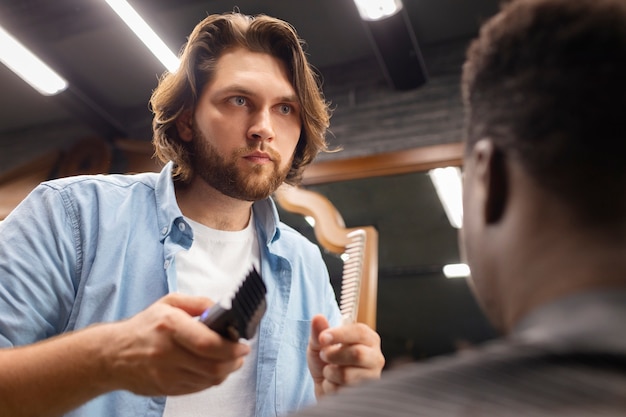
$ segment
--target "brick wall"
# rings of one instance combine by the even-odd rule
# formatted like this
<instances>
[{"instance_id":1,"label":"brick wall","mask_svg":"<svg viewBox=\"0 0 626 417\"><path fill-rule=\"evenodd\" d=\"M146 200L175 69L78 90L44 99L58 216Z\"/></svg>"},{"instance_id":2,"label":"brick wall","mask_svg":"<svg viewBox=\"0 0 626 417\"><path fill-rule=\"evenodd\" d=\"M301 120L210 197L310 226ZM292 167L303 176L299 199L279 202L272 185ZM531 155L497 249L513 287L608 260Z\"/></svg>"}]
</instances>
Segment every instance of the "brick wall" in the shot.
<instances>
[{"instance_id":1,"label":"brick wall","mask_svg":"<svg viewBox=\"0 0 626 417\"><path fill-rule=\"evenodd\" d=\"M326 68L322 70L324 94L334 110L331 120L331 133L327 139L334 146L341 146L343 151L319 155L319 160L340 159L438 144L457 142L462 139L462 124L463 114L460 95L460 80L461 68L468 39L462 39L422 48L429 76L428 82L420 88L406 91L396 91L389 86L375 58L367 59L337 68Z\"/></svg>"}]
</instances>

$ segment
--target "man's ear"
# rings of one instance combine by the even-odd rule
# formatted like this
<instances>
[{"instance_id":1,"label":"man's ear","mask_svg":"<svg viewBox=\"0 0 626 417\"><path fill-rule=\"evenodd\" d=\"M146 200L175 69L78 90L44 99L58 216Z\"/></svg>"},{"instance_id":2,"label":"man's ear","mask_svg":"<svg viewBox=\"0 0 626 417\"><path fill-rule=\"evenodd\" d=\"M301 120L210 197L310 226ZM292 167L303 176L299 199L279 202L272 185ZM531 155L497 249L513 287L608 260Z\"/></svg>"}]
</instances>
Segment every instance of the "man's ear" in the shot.
<instances>
[{"instance_id":1,"label":"man's ear","mask_svg":"<svg viewBox=\"0 0 626 417\"><path fill-rule=\"evenodd\" d=\"M495 146L492 140L488 139L482 139L475 144L474 148L476 163L476 170L483 183L485 194L485 198L484 215L486 224L496 223L501 220L505 213L508 197L509 178L508 178L505 154Z\"/></svg>"},{"instance_id":2,"label":"man's ear","mask_svg":"<svg viewBox=\"0 0 626 417\"><path fill-rule=\"evenodd\" d=\"M176 120L176 125L178 132L179 136L182 140L190 142L193 137L193 123L192 114L191 110L184 110Z\"/></svg>"}]
</instances>

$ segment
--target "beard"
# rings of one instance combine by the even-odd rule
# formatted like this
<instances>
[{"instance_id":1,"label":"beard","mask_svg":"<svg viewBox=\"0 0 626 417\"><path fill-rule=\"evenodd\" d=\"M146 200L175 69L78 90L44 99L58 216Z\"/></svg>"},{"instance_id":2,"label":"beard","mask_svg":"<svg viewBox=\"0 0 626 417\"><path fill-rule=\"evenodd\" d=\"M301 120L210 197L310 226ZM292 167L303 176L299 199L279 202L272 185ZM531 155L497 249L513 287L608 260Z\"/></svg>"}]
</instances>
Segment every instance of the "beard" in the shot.
<instances>
[{"instance_id":1,"label":"beard","mask_svg":"<svg viewBox=\"0 0 626 417\"><path fill-rule=\"evenodd\" d=\"M248 201L257 201L269 197L284 181L290 169L290 164L281 170L281 157L274 149L264 148L262 141L260 146L245 147L237 149L228 157L221 156L218 151L199 130L194 120L193 125L193 138L191 142L190 160L192 164L194 175L199 177L210 186L225 195L236 199ZM272 159L270 163L253 165L249 170L243 170L236 165L241 156L257 150L261 150L269 154Z\"/></svg>"}]
</instances>

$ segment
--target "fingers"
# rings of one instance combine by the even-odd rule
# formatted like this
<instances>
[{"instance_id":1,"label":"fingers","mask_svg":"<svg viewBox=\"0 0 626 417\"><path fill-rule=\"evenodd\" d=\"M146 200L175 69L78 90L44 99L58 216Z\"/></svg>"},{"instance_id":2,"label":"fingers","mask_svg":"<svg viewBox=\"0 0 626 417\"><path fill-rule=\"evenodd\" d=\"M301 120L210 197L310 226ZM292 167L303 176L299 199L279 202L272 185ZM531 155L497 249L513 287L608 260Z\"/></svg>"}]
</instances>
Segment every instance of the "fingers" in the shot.
<instances>
[{"instance_id":1,"label":"fingers","mask_svg":"<svg viewBox=\"0 0 626 417\"><path fill-rule=\"evenodd\" d=\"M242 366L244 358L250 351L250 347L242 343L235 343L223 338L195 318L212 304L210 300L202 297L191 297L178 294L171 294L164 297L140 313L126 321L111 324L114 332L107 349L107 355L114 369L113 373L123 388L142 395L168 395L188 393L200 390L221 383L228 375Z\"/></svg>"},{"instance_id":2,"label":"fingers","mask_svg":"<svg viewBox=\"0 0 626 417\"><path fill-rule=\"evenodd\" d=\"M243 364L244 358L240 358L226 361L205 359L200 359L196 357L187 357L179 361L169 374L163 372L158 376L162 386L162 395L175 395L188 393L198 391L212 386L221 384L230 374L240 368Z\"/></svg>"},{"instance_id":3,"label":"fingers","mask_svg":"<svg viewBox=\"0 0 626 417\"><path fill-rule=\"evenodd\" d=\"M331 364L324 367L323 376L324 377L323 388L325 394L332 393L339 391L342 387L346 386L355 385L366 379L372 379L370 378L365 378L361 369Z\"/></svg>"},{"instance_id":4,"label":"fingers","mask_svg":"<svg viewBox=\"0 0 626 417\"><path fill-rule=\"evenodd\" d=\"M323 348L320 354L321 360L327 364L323 369L323 376L324 380L339 386L348 385L353 385L363 380L376 379L380 377L385 361L381 351L379 347L372 347L361 344L354 344L350 345L342 344L337 344Z\"/></svg>"},{"instance_id":5,"label":"fingers","mask_svg":"<svg viewBox=\"0 0 626 417\"><path fill-rule=\"evenodd\" d=\"M329 328L329 324L326 318L322 315L317 315L313 317L311 324L311 330L309 342L309 347L313 350L318 351L321 349L322 345L320 341L320 337L321 333Z\"/></svg>"},{"instance_id":6,"label":"fingers","mask_svg":"<svg viewBox=\"0 0 626 417\"><path fill-rule=\"evenodd\" d=\"M376 332L366 325L361 323L356 323L325 330L320 335L320 345L321 343L320 355L321 359L328 363L371 369L378 369L382 371L384 364L384 357L381 350L381 341L380 337Z\"/></svg>"},{"instance_id":7,"label":"fingers","mask_svg":"<svg viewBox=\"0 0 626 417\"><path fill-rule=\"evenodd\" d=\"M190 296L179 293L170 293L156 302L167 304L182 310L192 316L197 316L203 313L208 308L215 304L207 297Z\"/></svg>"},{"instance_id":8,"label":"fingers","mask_svg":"<svg viewBox=\"0 0 626 417\"><path fill-rule=\"evenodd\" d=\"M366 325L361 323L356 323L325 330L320 335L320 358L327 363L365 368L380 369L384 366L384 358L381 351L381 343L380 336L373 330Z\"/></svg>"},{"instance_id":9,"label":"fingers","mask_svg":"<svg viewBox=\"0 0 626 417\"><path fill-rule=\"evenodd\" d=\"M230 360L246 355L250 351L249 346L241 343L234 343L223 338L218 334L211 330L204 324L190 316L198 316L214 304L209 298L190 296L177 293L170 293L157 302L176 307L168 312L172 317L168 317L173 339L183 347L199 356L213 359Z\"/></svg>"},{"instance_id":10,"label":"fingers","mask_svg":"<svg viewBox=\"0 0 626 417\"><path fill-rule=\"evenodd\" d=\"M328 395L326 394L331 394L335 393L339 391L343 385L344 384L340 384L329 381L331 380L324 379L323 383L322 384L322 388L323 394Z\"/></svg>"},{"instance_id":11,"label":"fingers","mask_svg":"<svg viewBox=\"0 0 626 417\"><path fill-rule=\"evenodd\" d=\"M170 351L162 351L142 365L142 375L136 375L132 385L128 389L140 395L179 395L199 391L221 383L233 372L241 367L244 359L240 358L232 360L219 360L200 358L186 351L178 349L174 349Z\"/></svg>"},{"instance_id":12,"label":"fingers","mask_svg":"<svg viewBox=\"0 0 626 417\"><path fill-rule=\"evenodd\" d=\"M325 347L320 352L320 358L325 362L339 365L350 366L355 366L363 368L374 368L378 366L380 362L378 355L379 350L377 348L368 346L363 344L337 344Z\"/></svg>"},{"instance_id":13,"label":"fingers","mask_svg":"<svg viewBox=\"0 0 626 417\"><path fill-rule=\"evenodd\" d=\"M309 359L310 369L316 383L316 395L332 393L347 385L354 385L365 380L380 378L385 361L381 348L380 336L373 330L366 325L358 323L332 328L325 327L314 318L311 338L317 337L317 343L311 342L308 348L317 347L318 357ZM311 363L318 364L316 369L312 368Z\"/></svg>"},{"instance_id":14,"label":"fingers","mask_svg":"<svg viewBox=\"0 0 626 417\"><path fill-rule=\"evenodd\" d=\"M328 328L319 335L321 346L327 346L338 343L347 344L363 344L369 346L380 346L380 336L368 326L362 323L355 323L333 328Z\"/></svg>"},{"instance_id":15,"label":"fingers","mask_svg":"<svg viewBox=\"0 0 626 417\"><path fill-rule=\"evenodd\" d=\"M250 347L246 344L231 341L221 336L217 333L210 329L203 323L195 319L186 318L177 325L172 335L174 341L197 356L205 358L220 360L230 360L247 355L250 351Z\"/></svg>"}]
</instances>

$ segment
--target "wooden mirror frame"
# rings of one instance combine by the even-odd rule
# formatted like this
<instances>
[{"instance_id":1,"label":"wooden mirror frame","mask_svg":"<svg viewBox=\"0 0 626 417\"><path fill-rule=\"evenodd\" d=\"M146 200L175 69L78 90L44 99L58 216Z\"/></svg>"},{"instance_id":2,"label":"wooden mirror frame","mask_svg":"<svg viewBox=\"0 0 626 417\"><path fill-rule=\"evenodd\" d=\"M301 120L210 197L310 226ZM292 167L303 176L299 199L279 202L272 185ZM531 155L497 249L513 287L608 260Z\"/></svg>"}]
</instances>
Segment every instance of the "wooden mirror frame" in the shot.
<instances>
[{"instance_id":1,"label":"wooden mirror frame","mask_svg":"<svg viewBox=\"0 0 626 417\"><path fill-rule=\"evenodd\" d=\"M336 182L340 181L423 171L439 167L452 166L461 166L463 155L463 143L454 143L421 147L412 149L368 156L314 163L304 171L302 186Z\"/></svg>"},{"instance_id":2,"label":"wooden mirror frame","mask_svg":"<svg viewBox=\"0 0 626 417\"><path fill-rule=\"evenodd\" d=\"M319 244L327 250L337 254L342 253L349 242L347 235L355 230L360 229L365 232L364 259L361 275L361 286L357 316L357 321L364 323L375 329L376 321L378 274L378 231L372 226L368 225L346 228L343 218L332 203L324 196L316 192L306 190L306 185L315 185L350 180L423 171L442 166L461 166L463 146L460 142L370 156L315 163L306 169L301 187L282 186L274 195L278 203L286 210L306 216L312 216L315 220L314 232Z\"/></svg>"}]
</instances>

